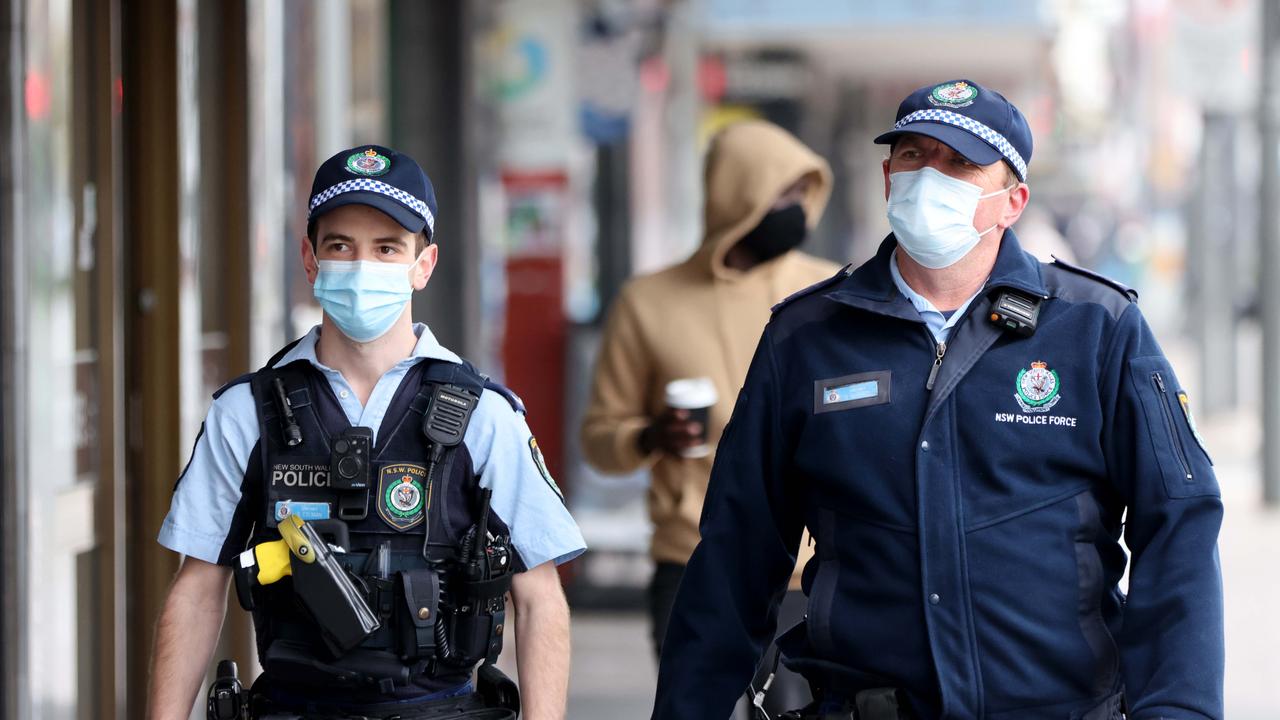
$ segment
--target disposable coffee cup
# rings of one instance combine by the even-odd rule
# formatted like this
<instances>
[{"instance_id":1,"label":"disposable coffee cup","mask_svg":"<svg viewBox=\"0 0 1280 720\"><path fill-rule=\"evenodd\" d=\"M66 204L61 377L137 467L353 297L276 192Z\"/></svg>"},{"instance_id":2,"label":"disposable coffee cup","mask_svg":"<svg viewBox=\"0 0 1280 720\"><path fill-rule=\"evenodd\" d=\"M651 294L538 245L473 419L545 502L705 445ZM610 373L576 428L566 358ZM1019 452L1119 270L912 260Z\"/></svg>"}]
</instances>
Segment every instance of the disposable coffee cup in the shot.
<instances>
[{"instance_id":1,"label":"disposable coffee cup","mask_svg":"<svg viewBox=\"0 0 1280 720\"><path fill-rule=\"evenodd\" d=\"M667 384L665 390L665 400L669 408L688 411L689 420L701 424L701 443L681 452L682 456L688 458L702 458L710 454L711 448L707 440L708 423L710 410L718 400L718 394L714 384L709 377L676 379Z\"/></svg>"}]
</instances>

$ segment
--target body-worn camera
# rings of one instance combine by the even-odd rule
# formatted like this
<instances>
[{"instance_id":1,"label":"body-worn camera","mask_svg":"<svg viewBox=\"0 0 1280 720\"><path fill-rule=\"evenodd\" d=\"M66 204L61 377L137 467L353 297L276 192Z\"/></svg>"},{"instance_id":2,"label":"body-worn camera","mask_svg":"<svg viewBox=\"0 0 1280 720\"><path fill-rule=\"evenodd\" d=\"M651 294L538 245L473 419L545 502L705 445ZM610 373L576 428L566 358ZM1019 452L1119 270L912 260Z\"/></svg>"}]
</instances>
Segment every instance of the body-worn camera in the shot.
<instances>
[{"instance_id":1,"label":"body-worn camera","mask_svg":"<svg viewBox=\"0 0 1280 720\"><path fill-rule=\"evenodd\" d=\"M1035 333L1042 299L1035 296L1011 290L1007 290L999 294L992 307L990 321L998 327L1023 337L1029 337Z\"/></svg>"},{"instance_id":2,"label":"body-worn camera","mask_svg":"<svg viewBox=\"0 0 1280 720\"><path fill-rule=\"evenodd\" d=\"M367 490L369 486L372 433L368 427L352 427L347 429L332 443L330 463L330 479L331 487L337 490Z\"/></svg>"}]
</instances>

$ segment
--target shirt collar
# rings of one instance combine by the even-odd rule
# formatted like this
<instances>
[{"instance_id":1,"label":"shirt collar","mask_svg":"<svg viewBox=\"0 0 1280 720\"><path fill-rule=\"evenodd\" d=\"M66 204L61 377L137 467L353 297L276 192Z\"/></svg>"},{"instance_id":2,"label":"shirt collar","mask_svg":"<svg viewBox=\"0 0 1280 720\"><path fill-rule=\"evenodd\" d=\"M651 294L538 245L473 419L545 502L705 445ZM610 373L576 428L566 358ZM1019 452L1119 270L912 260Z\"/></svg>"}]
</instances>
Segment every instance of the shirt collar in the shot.
<instances>
[{"instance_id":1,"label":"shirt collar","mask_svg":"<svg viewBox=\"0 0 1280 720\"><path fill-rule=\"evenodd\" d=\"M946 317L946 313L942 312L927 298L913 290L902 276L900 270L896 252L890 257L889 266L890 274L894 283L903 296L907 298L921 315L930 312ZM948 325L959 318L972 301L981 293L986 284L984 281L983 286L956 309L948 319Z\"/></svg>"},{"instance_id":2,"label":"shirt collar","mask_svg":"<svg viewBox=\"0 0 1280 720\"><path fill-rule=\"evenodd\" d=\"M411 365L425 359L439 360L457 364L461 363L460 357L450 350L441 345L425 323L414 323L413 328L417 341L411 354L399 363ZM275 367L281 367L294 361L305 360L321 370L331 370L319 361L316 352L316 347L322 326L316 325L287 353L276 363Z\"/></svg>"},{"instance_id":3,"label":"shirt collar","mask_svg":"<svg viewBox=\"0 0 1280 720\"><path fill-rule=\"evenodd\" d=\"M894 234L889 234L881 244L875 256L856 269L827 296L838 301L857 306L863 305L858 298L880 304L902 302L903 294L898 292L890 267L898 244ZM1041 297L1047 297L1038 261L1034 257L1023 251L1010 227L1005 231L994 266L982 292L987 293L998 287L1016 288ZM903 311L910 313L909 303L903 302Z\"/></svg>"}]
</instances>

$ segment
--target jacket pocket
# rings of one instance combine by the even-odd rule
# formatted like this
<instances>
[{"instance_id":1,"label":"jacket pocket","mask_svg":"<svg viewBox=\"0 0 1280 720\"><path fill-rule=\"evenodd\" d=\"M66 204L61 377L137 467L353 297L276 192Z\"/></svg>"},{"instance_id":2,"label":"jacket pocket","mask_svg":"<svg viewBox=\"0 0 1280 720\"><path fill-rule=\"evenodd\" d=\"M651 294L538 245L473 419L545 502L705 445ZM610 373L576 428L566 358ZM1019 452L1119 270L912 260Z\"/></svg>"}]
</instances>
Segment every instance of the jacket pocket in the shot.
<instances>
[{"instance_id":1,"label":"jacket pocket","mask_svg":"<svg viewBox=\"0 0 1280 720\"><path fill-rule=\"evenodd\" d=\"M1211 461L1191 423L1186 396L1179 386L1171 367L1162 356L1133 359L1130 363L1131 379L1140 398L1157 461L1160 468L1166 492L1170 498L1183 498L1206 495L1219 495L1219 489L1211 468ZM1192 444L1199 448L1193 455Z\"/></svg>"},{"instance_id":2,"label":"jacket pocket","mask_svg":"<svg viewBox=\"0 0 1280 720\"><path fill-rule=\"evenodd\" d=\"M1092 691L1095 696L1104 695L1113 689L1119 672L1119 649L1103 617L1103 602L1106 591L1106 573L1096 543L1104 534L1098 505L1090 493L1085 492L1076 496L1075 501L1079 523L1075 535L1075 550L1077 569L1079 624L1083 637L1093 653L1094 667Z\"/></svg>"},{"instance_id":3,"label":"jacket pocket","mask_svg":"<svg viewBox=\"0 0 1280 720\"><path fill-rule=\"evenodd\" d=\"M831 657L834 649L831 627L832 614L839 570L839 563L835 548L835 516L830 510L820 510L816 538L817 542L816 553L817 572L810 590L806 621L809 643L821 655Z\"/></svg>"}]
</instances>

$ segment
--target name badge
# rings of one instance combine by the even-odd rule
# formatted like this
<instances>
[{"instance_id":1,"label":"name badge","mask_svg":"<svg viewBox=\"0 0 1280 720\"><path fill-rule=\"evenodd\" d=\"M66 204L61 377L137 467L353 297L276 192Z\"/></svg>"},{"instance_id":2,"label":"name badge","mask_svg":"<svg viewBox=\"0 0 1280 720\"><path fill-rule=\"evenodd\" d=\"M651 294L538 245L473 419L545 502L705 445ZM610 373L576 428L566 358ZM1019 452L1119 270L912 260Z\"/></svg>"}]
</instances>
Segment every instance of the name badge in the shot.
<instances>
[{"instance_id":1,"label":"name badge","mask_svg":"<svg viewBox=\"0 0 1280 720\"><path fill-rule=\"evenodd\" d=\"M831 404L858 400L875 397L879 394L879 381L872 380L835 387L825 389L824 404Z\"/></svg>"},{"instance_id":2,"label":"name badge","mask_svg":"<svg viewBox=\"0 0 1280 720\"><path fill-rule=\"evenodd\" d=\"M814 413L823 413L887 403L890 402L891 372L886 370L844 376L814 381Z\"/></svg>"},{"instance_id":3,"label":"name badge","mask_svg":"<svg viewBox=\"0 0 1280 720\"><path fill-rule=\"evenodd\" d=\"M281 521L291 515L296 515L305 521L322 520L331 518L330 504L326 502L307 502L286 500L276 502L274 514L277 522Z\"/></svg>"}]
</instances>

